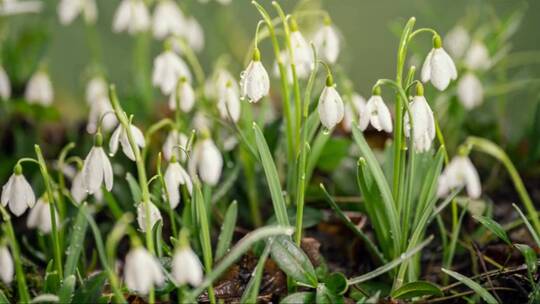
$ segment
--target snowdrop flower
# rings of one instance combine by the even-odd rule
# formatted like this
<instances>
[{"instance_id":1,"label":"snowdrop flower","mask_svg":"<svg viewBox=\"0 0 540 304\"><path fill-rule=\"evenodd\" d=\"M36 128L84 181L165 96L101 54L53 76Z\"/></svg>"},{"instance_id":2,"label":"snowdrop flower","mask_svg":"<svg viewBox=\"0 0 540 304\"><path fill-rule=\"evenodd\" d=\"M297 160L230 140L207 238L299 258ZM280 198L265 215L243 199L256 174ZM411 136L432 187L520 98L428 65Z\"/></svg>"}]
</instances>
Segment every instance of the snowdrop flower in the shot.
<instances>
[{"instance_id":1,"label":"snowdrop flower","mask_svg":"<svg viewBox=\"0 0 540 304\"><path fill-rule=\"evenodd\" d=\"M169 108L174 111L177 107L177 101L179 106L182 111L186 113L190 112L193 107L195 103L195 93L191 85L184 76L179 78L178 84L175 89L172 93L169 99Z\"/></svg>"},{"instance_id":2,"label":"snowdrop flower","mask_svg":"<svg viewBox=\"0 0 540 304\"><path fill-rule=\"evenodd\" d=\"M152 286L159 286L165 283L165 278L158 260L144 249L141 245L129 251L129 252L126 256L124 271L124 280L128 289L135 291L143 295L147 295Z\"/></svg>"},{"instance_id":3,"label":"snowdrop flower","mask_svg":"<svg viewBox=\"0 0 540 304\"><path fill-rule=\"evenodd\" d=\"M13 279L14 273L14 265L12 257L7 247L1 244L0 249L0 278L6 285L11 283Z\"/></svg>"},{"instance_id":4,"label":"snowdrop flower","mask_svg":"<svg viewBox=\"0 0 540 304\"><path fill-rule=\"evenodd\" d=\"M35 103L47 106L51 104L53 100L54 96L53 89L50 79L47 73L43 71L38 71L32 75L27 85L25 92L25 98L30 104Z\"/></svg>"},{"instance_id":5,"label":"snowdrop flower","mask_svg":"<svg viewBox=\"0 0 540 304\"><path fill-rule=\"evenodd\" d=\"M152 80L153 85L159 87L164 95L170 95L174 90L180 77L185 77L190 83L192 78L191 74L187 65L177 54L169 50L166 50L156 57L154 61Z\"/></svg>"},{"instance_id":6,"label":"snowdrop flower","mask_svg":"<svg viewBox=\"0 0 540 304\"><path fill-rule=\"evenodd\" d=\"M344 116L344 105L341 97L335 88L332 76L329 74L326 81L326 85L321 94L318 105L318 111L321 123L328 130L333 129L337 124L341 122Z\"/></svg>"},{"instance_id":7,"label":"snowdrop flower","mask_svg":"<svg viewBox=\"0 0 540 304\"><path fill-rule=\"evenodd\" d=\"M30 211L29 215L27 219L27 228L32 229L36 228L44 234L50 233L52 229L52 222L49 202L43 197L37 200L35 205ZM59 216L55 208L55 220L57 227L59 224Z\"/></svg>"},{"instance_id":8,"label":"snowdrop flower","mask_svg":"<svg viewBox=\"0 0 540 304\"><path fill-rule=\"evenodd\" d=\"M239 120L241 112L241 106L237 91L232 87L232 83L228 83L226 89L224 93L220 98L217 105L220 113L221 118L233 121L235 124Z\"/></svg>"},{"instance_id":9,"label":"snowdrop flower","mask_svg":"<svg viewBox=\"0 0 540 304\"><path fill-rule=\"evenodd\" d=\"M199 23L194 17L190 16L190 17L186 18L184 24L185 29L183 33L184 38L186 39L187 43L194 51L199 52L204 48L204 33L203 29Z\"/></svg>"},{"instance_id":10,"label":"snowdrop flower","mask_svg":"<svg viewBox=\"0 0 540 304\"><path fill-rule=\"evenodd\" d=\"M350 132L352 129L352 125L355 117L360 130L364 131L369 124L370 119L367 112L366 103L365 99L357 93L353 93L351 97L349 102L345 104L345 108L343 120L343 127L346 131Z\"/></svg>"},{"instance_id":11,"label":"snowdrop flower","mask_svg":"<svg viewBox=\"0 0 540 304\"><path fill-rule=\"evenodd\" d=\"M42 1L37 1L28 0L24 1L10 0L0 1L0 15L5 16L21 14L26 13L38 13L42 11L43 4Z\"/></svg>"},{"instance_id":12,"label":"snowdrop flower","mask_svg":"<svg viewBox=\"0 0 540 304\"><path fill-rule=\"evenodd\" d=\"M469 110L474 108L478 106L482 103L484 93L482 84L475 74L468 72L459 80L457 88L457 95L459 100L465 108Z\"/></svg>"},{"instance_id":13,"label":"snowdrop flower","mask_svg":"<svg viewBox=\"0 0 540 304\"><path fill-rule=\"evenodd\" d=\"M489 51L483 43L479 41L474 41L471 45L465 56L464 61L465 65L472 70L483 70L489 68L490 64L490 60Z\"/></svg>"},{"instance_id":14,"label":"snowdrop flower","mask_svg":"<svg viewBox=\"0 0 540 304\"><path fill-rule=\"evenodd\" d=\"M423 94L423 86L420 84L417 85L417 94L409 105L410 115L412 116L413 124L413 129L412 136L415 150L418 152L426 152L431 148L432 142L435 137L435 127L433 113ZM404 115L404 132L407 137L411 137L411 129L409 113L405 112Z\"/></svg>"},{"instance_id":15,"label":"snowdrop flower","mask_svg":"<svg viewBox=\"0 0 540 304\"><path fill-rule=\"evenodd\" d=\"M113 31L117 33L126 31L130 34L134 34L144 32L149 29L150 25L150 16L146 5L143 0L123 0L120 4L115 13L113 23Z\"/></svg>"},{"instance_id":16,"label":"snowdrop flower","mask_svg":"<svg viewBox=\"0 0 540 304\"><path fill-rule=\"evenodd\" d=\"M173 157L173 161L169 165L166 170L164 177L165 186L167 190L168 198L171 208L174 209L177 207L180 202L180 185L186 185L187 189L190 194L192 193L192 185L191 178L185 170Z\"/></svg>"},{"instance_id":17,"label":"snowdrop flower","mask_svg":"<svg viewBox=\"0 0 540 304\"><path fill-rule=\"evenodd\" d=\"M113 184L113 173L111 164L102 146L102 137L100 133L97 133L95 137L95 143L84 161L82 172L83 176L83 186L90 195L99 192L103 182L107 190L111 192Z\"/></svg>"},{"instance_id":18,"label":"snowdrop flower","mask_svg":"<svg viewBox=\"0 0 540 304\"><path fill-rule=\"evenodd\" d=\"M304 78L308 76L310 72L313 68L313 54L311 48L299 30L295 20L293 18L291 21L291 32L290 36L291 44L293 55L293 62L295 65L298 78Z\"/></svg>"},{"instance_id":19,"label":"snowdrop flower","mask_svg":"<svg viewBox=\"0 0 540 304\"><path fill-rule=\"evenodd\" d=\"M111 136L109 143L109 149L111 154L113 155L117 152L119 144L121 145L123 153L131 160L135 161L135 154L132 148L126 131L123 125L119 125L116 129ZM130 124L129 126L135 145L141 148L145 148L145 139L143 133L135 126Z\"/></svg>"},{"instance_id":20,"label":"snowdrop flower","mask_svg":"<svg viewBox=\"0 0 540 304\"><path fill-rule=\"evenodd\" d=\"M267 72L260 60L260 52L258 48L255 48L253 56L253 60L249 63L245 71L242 72L240 76L241 78L240 82L241 94L241 98L243 99L247 96L250 103L256 102L260 100L264 96L268 95L270 86L269 77Z\"/></svg>"},{"instance_id":21,"label":"snowdrop flower","mask_svg":"<svg viewBox=\"0 0 540 304\"><path fill-rule=\"evenodd\" d=\"M202 282L203 274L201 262L197 256L188 245L176 250L176 251L173 257L171 273L174 279L178 285L182 285L188 283L194 286L198 286Z\"/></svg>"},{"instance_id":22,"label":"snowdrop flower","mask_svg":"<svg viewBox=\"0 0 540 304\"><path fill-rule=\"evenodd\" d=\"M380 95L380 88L376 87L374 90L373 94L367 102L366 107L367 115L371 124L375 129L379 131L383 130L389 133L392 132L393 128L392 120L390 112L388 108Z\"/></svg>"},{"instance_id":23,"label":"snowdrop flower","mask_svg":"<svg viewBox=\"0 0 540 304\"><path fill-rule=\"evenodd\" d=\"M467 30L461 25L458 25L448 32L444 39L444 46L448 51L454 58L461 58L465 53L465 52L469 46L471 39Z\"/></svg>"},{"instance_id":24,"label":"snowdrop flower","mask_svg":"<svg viewBox=\"0 0 540 304\"><path fill-rule=\"evenodd\" d=\"M137 207L137 220L139 227L140 228L142 232L146 232L147 227L146 216L146 207L144 202L141 202ZM153 203L149 202L148 203L150 219L149 223L150 221L151 230L157 222L163 219L159 210Z\"/></svg>"},{"instance_id":25,"label":"snowdrop flower","mask_svg":"<svg viewBox=\"0 0 540 304\"><path fill-rule=\"evenodd\" d=\"M191 160L189 164L189 171L191 176L195 176L198 173L202 181L212 186L215 186L219 180L221 175L223 163L223 159L220 152L214 143L211 138L206 138L196 144L194 148Z\"/></svg>"},{"instance_id":26,"label":"snowdrop flower","mask_svg":"<svg viewBox=\"0 0 540 304\"><path fill-rule=\"evenodd\" d=\"M79 14L83 15L86 22L90 24L94 24L97 18L97 9L96 5L95 0L61 0L58 6L58 13L61 25L67 25L71 23L76 19Z\"/></svg>"},{"instance_id":27,"label":"snowdrop flower","mask_svg":"<svg viewBox=\"0 0 540 304\"><path fill-rule=\"evenodd\" d=\"M207 80L204 87L205 95L206 96L211 99L218 99L218 100L224 96L227 90L227 87L230 86L234 91L239 92L239 89L236 80L229 71L221 67L215 70L211 78Z\"/></svg>"},{"instance_id":28,"label":"snowdrop flower","mask_svg":"<svg viewBox=\"0 0 540 304\"><path fill-rule=\"evenodd\" d=\"M98 124L101 119L101 129L108 131L118 124L117 117L113 114L113 110L110 102L108 92L108 87L106 82L103 78L98 76L91 79L88 83L86 89L86 100L90 107L90 111L87 126L87 130L91 135L97 131Z\"/></svg>"},{"instance_id":29,"label":"snowdrop flower","mask_svg":"<svg viewBox=\"0 0 540 304\"><path fill-rule=\"evenodd\" d=\"M108 96L108 87L107 83L103 77L97 76L90 79L90 80L87 84L85 94L86 100L89 105L93 104L93 103L97 102L98 99L104 96Z\"/></svg>"},{"instance_id":30,"label":"snowdrop flower","mask_svg":"<svg viewBox=\"0 0 540 304\"><path fill-rule=\"evenodd\" d=\"M35 203L35 196L33 191L30 185L25 178L22 173L22 166L18 164L14 167L14 172L9 179L7 183L3 186L2 190L1 201L2 206L9 206L10 211L17 217L21 215L25 212L28 207L33 207Z\"/></svg>"},{"instance_id":31,"label":"snowdrop flower","mask_svg":"<svg viewBox=\"0 0 540 304\"><path fill-rule=\"evenodd\" d=\"M316 32L313 38L313 42L321 56L324 60L330 63L335 63L338 57L340 50L340 42L339 35L337 31L333 25L329 17L324 19L324 25Z\"/></svg>"},{"instance_id":32,"label":"snowdrop flower","mask_svg":"<svg viewBox=\"0 0 540 304\"><path fill-rule=\"evenodd\" d=\"M479 198L481 194L481 185L478 173L475 167L467 156L455 156L446 167L439 178L437 196L442 197L448 194L452 190L461 187L465 187L468 196L473 199Z\"/></svg>"},{"instance_id":33,"label":"snowdrop flower","mask_svg":"<svg viewBox=\"0 0 540 304\"><path fill-rule=\"evenodd\" d=\"M186 149L188 142L188 137L184 134L176 130L171 130L168 134L162 149L163 155L166 160L169 161L171 160L172 156L174 156L183 162L186 158L186 153L180 147Z\"/></svg>"},{"instance_id":34,"label":"snowdrop flower","mask_svg":"<svg viewBox=\"0 0 540 304\"><path fill-rule=\"evenodd\" d=\"M0 97L2 100L6 100L10 98L11 94L11 86L9 78L5 70L0 65Z\"/></svg>"},{"instance_id":35,"label":"snowdrop flower","mask_svg":"<svg viewBox=\"0 0 540 304\"><path fill-rule=\"evenodd\" d=\"M209 131L212 127L212 122L203 111L197 111L194 115L193 119L192 120L192 128L199 132L204 132L208 133Z\"/></svg>"},{"instance_id":36,"label":"snowdrop flower","mask_svg":"<svg viewBox=\"0 0 540 304\"><path fill-rule=\"evenodd\" d=\"M452 59L441 46L441 39L439 36L435 36L433 40L434 47L428 54L421 69L421 80L425 83L429 81L433 84L434 87L441 91L445 90L448 86L451 80L455 80L457 77L457 69Z\"/></svg>"},{"instance_id":37,"label":"snowdrop flower","mask_svg":"<svg viewBox=\"0 0 540 304\"><path fill-rule=\"evenodd\" d=\"M160 0L157 4L154 12L153 19L153 34L156 39L163 39L168 36L179 35L183 29L185 25L184 16L182 12L178 6L175 1L169 0Z\"/></svg>"},{"instance_id":38,"label":"snowdrop flower","mask_svg":"<svg viewBox=\"0 0 540 304\"><path fill-rule=\"evenodd\" d=\"M88 193L84 184L84 175L82 170L76 173L73 178L71 182L71 185L70 192L75 202L78 204L82 203L87 197ZM95 196L96 201L102 201L103 195L101 191L98 191L92 194Z\"/></svg>"}]
</instances>

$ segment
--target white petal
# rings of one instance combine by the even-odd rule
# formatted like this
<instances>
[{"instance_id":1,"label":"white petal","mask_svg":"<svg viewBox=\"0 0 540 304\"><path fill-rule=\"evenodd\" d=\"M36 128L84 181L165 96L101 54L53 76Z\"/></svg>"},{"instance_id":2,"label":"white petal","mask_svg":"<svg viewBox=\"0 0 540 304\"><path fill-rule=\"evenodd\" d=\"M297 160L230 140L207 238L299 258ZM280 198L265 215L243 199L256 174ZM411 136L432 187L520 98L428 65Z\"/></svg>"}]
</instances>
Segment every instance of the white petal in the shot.
<instances>
[{"instance_id":1,"label":"white petal","mask_svg":"<svg viewBox=\"0 0 540 304\"><path fill-rule=\"evenodd\" d=\"M431 73L432 69L431 64L432 59L435 49L432 49L428 54L426 57L422 67L421 74L421 78L422 82L426 83L426 82L430 81L431 77Z\"/></svg>"},{"instance_id":2,"label":"white petal","mask_svg":"<svg viewBox=\"0 0 540 304\"><path fill-rule=\"evenodd\" d=\"M137 220L139 227L140 228L142 232L146 232L147 227L146 222L146 208L145 203L140 203L137 207ZM158 208L152 203L148 203L150 219L151 230L153 228L157 221L162 220L162 217L160 212Z\"/></svg>"},{"instance_id":3,"label":"white petal","mask_svg":"<svg viewBox=\"0 0 540 304\"><path fill-rule=\"evenodd\" d=\"M122 125L118 125L114 132L113 132L109 141L109 150L112 155L116 154L119 145L120 137L123 132L123 127Z\"/></svg>"},{"instance_id":4,"label":"white petal","mask_svg":"<svg viewBox=\"0 0 540 304\"><path fill-rule=\"evenodd\" d=\"M4 283L8 285L12 282L14 274L14 265L13 260L9 251L7 247L5 246L0 246L0 278Z\"/></svg>"},{"instance_id":5,"label":"white petal","mask_svg":"<svg viewBox=\"0 0 540 304\"><path fill-rule=\"evenodd\" d=\"M101 155L100 151L104 153L103 149L100 147L92 147L84 162L82 171L83 175L83 184L88 192L88 193L92 194L99 191L103 178L104 173L103 168L103 164Z\"/></svg>"},{"instance_id":6,"label":"white petal","mask_svg":"<svg viewBox=\"0 0 540 304\"><path fill-rule=\"evenodd\" d=\"M113 175L112 166L108 157L103 149L99 149L101 167L103 171L103 178L107 191L111 191L113 186ZM99 191L97 191L97 193L102 193Z\"/></svg>"}]
</instances>

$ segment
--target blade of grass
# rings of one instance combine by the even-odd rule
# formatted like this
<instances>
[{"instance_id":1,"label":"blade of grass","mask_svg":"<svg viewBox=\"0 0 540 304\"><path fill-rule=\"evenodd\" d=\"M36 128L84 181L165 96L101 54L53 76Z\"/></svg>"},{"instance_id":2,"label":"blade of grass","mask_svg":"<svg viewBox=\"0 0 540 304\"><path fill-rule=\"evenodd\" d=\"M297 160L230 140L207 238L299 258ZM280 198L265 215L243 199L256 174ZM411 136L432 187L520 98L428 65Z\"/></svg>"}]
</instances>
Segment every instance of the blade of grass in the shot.
<instances>
[{"instance_id":1,"label":"blade of grass","mask_svg":"<svg viewBox=\"0 0 540 304\"><path fill-rule=\"evenodd\" d=\"M480 285L474 281L467 277L459 273L443 268L441 268L442 271L455 279L459 281L474 291L483 299L488 303L491 304L495 304L499 302L485 289Z\"/></svg>"},{"instance_id":2,"label":"blade of grass","mask_svg":"<svg viewBox=\"0 0 540 304\"><path fill-rule=\"evenodd\" d=\"M237 202L233 201L230 206L229 206L225 215L223 223L221 227L221 231L218 240L217 248L215 254L215 259L218 260L225 255L225 254L230 247L237 219L238 208L237 207Z\"/></svg>"},{"instance_id":3,"label":"blade of grass","mask_svg":"<svg viewBox=\"0 0 540 304\"><path fill-rule=\"evenodd\" d=\"M512 204L512 205L516 210L520 216L531 234L537 245L538 246L540 247L540 238L527 218L516 204Z\"/></svg>"},{"instance_id":4,"label":"blade of grass","mask_svg":"<svg viewBox=\"0 0 540 304\"><path fill-rule=\"evenodd\" d=\"M252 273L252 277L248 283L241 298L240 303L257 303L257 299L259 292L261 280L264 272L265 264L269 255L270 251L273 241L274 240L270 239L267 244L256 265L254 272Z\"/></svg>"},{"instance_id":5,"label":"blade of grass","mask_svg":"<svg viewBox=\"0 0 540 304\"><path fill-rule=\"evenodd\" d=\"M71 235L66 255L67 256L64 268L64 278L68 277L75 274L76 269L82 250L88 225L84 212L80 209L86 209L86 204L82 204L80 207L71 232Z\"/></svg>"}]
</instances>

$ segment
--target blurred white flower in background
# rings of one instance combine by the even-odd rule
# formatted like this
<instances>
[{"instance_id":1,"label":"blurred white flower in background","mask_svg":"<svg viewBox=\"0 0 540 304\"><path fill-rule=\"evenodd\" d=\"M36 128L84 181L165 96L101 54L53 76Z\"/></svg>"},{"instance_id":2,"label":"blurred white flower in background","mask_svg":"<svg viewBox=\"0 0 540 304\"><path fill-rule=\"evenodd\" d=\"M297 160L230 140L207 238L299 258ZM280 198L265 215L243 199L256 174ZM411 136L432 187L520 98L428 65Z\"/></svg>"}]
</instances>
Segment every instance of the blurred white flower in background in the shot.
<instances>
[{"instance_id":1,"label":"blurred white flower in background","mask_svg":"<svg viewBox=\"0 0 540 304\"><path fill-rule=\"evenodd\" d=\"M444 46L448 51L453 58L461 58L465 53L470 44L471 40L470 36L467 30L461 25L457 25L452 29L448 32L444 38Z\"/></svg>"},{"instance_id":2,"label":"blurred white flower in background","mask_svg":"<svg viewBox=\"0 0 540 304\"><path fill-rule=\"evenodd\" d=\"M14 265L12 257L7 246L1 245L0 246L0 278L4 283L8 285L12 282L14 274Z\"/></svg>"},{"instance_id":3,"label":"blurred white flower in background","mask_svg":"<svg viewBox=\"0 0 540 304\"><path fill-rule=\"evenodd\" d=\"M58 12L60 23L64 25L68 25L76 19L78 15L82 14L86 23L93 24L96 22L98 12L95 0L61 0L58 5Z\"/></svg>"},{"instance_id":4,"label":"blurred white flower in background","mask_svg":"<svg viewBox=\"0 0 540 304\"><path fill-rule=\"evenodd\" d=\"M11 84L8 76L6 72L2 66L0 66L0 98L3 100L8 100L11 96Z\"/></svg>"},{"instance_id":5,"label":"blurred white flower in background","mask_svg":"<svg viewBox=\"0 0 540 304\"><path fill-rule=\"evenodd\" d=\"M190 16L185 19L184 26L185 28L181 35L184 37L188 44L194 51L199 52L203 50L205 41L204 40L204 31L202 27L199 23L194 17Z\"/></svg>"},{"instance_id":6,"label":"blurred white flower in background","mask_svg":"<svg viewBox=\"0 0 540 304\"><path fill-rule=\"evenodd\" d=\"M24 213L28 207L32 208L35 204L35 195L30 185L22 173L22 169L20 165L16 165L14 172L10 177L7 183L3 186L2 190L1 201L2 206L9 206L11 213L18 217Z\"/></svg>"},{"instance_id":7,"label":"blurred white flower in background","mask_svg":"<svg viewBox=\"0 0 540 304\"><path fill-rule=\"evenodd\" d=\"M367 114L366 102L365 98L360 95L356 93L353 93L350 98L349 102L345 103L345 108L343 122L343 127L345 131L350 132L352 129L352 125L355 120L358 125L359 129L363 131L366 129L369 124L369 117Z\"/></svg>"},{"instance_id":8,"label":"blurred white flower in background","mask_svg":"<svg viewBox=\"0 0 540 304\"><path fill-rule=\"evenodd\" d=\"M322 59L332 64L336 62L340 51L340 41L339 34L329 18L325 18L324 24L318 29L313 38L313 42L317 49L317 51L320 55Z\"/></svg>"},{"instance_id":9,"label":"blurred white flower in background","mask_svg":"<svg viewBox=\"0 0 540 304\"><path fill-rule=\"evenodd\" d=\"M474 108L478 106L482 103L483 99L484 92L483 87L481 82L475 74L471 72L468 72L459 80L457 88L457 95L459 100L465 108L469 110Z\"/></svg>"},{"instance_id":10,"label":"blurred white flower in background","mask_svg":"<svg viewBox=\"0 0 540 304\"><path fill-rule=\"evenodd\" d=\"M152 22L153 34L156 39L163 39L168 36L175 35L180 35L185 28L185 18L182 12L175 1L169 0L161 0L157 2L156 7L154 11L153 18Z\"/></svg>"},{"instance_id":11,"label":"blurred white flower in background","mask_svg":"<svg viewBox=\"0 0 540 304\"><path fill-rule=\"evenodd\" d=\"M236 91L231 82L229 82L226 86L225 92L221 95L218 101L217 105L220 115L222 119L229 120L235 123L239 120L241 112L241 106L240 101L237 90Z\"/></svg>"},{"instance_id":12,"label":"blurred white flower in background","mask_svg":"<svg viewBox=\"0 0 540 304\"><path fill-rule=\"evenodd\" d=\"M111 136L109 143L109 149L111 154L113 155L117 152L119 143L121 147L124 154L131 160L135 161L135 154L133 150L129 141L128 135L123 125L119 125L115 130ZM146 145L144 136L140 129L133 125L129 125L130 129L134 142L139 148L142 148Z\"/></svg>"},{"instance_id":13,"label":"blurred white flower in background","mask_svg":"<svg viewBox=\"0 0 540 304\"><path fill-rule=\"evenodd\" d=\"M366 110L369 117L369 121L374 128L379 131L383 130L389 133L393 131L393 125L391 116L390 112L388 108L384 102L381 96L375 94L371 96L366 105Z\"/></svg>"},{"instance_id":14,"label":"blurred white flower in background","mask_svg":"<svg viewBox=\"0 0 540 304\"><path fill-rule=\"evenodd\" d=\"M25 92L25 98L29 103L34 104L40 104L44 106L49 106L52 102L54 97L54 93L52 85L49 76L45 71L39 70L33 74L28 82Z\"/></svg>"},{"instance_id":15,"label":"blurred white flower in background","mask_svg":"<svg viewBox=\"0 0 540 304\"><path fill-rule=\"evenodd\" d=\"M110 103L107 84L103 77L97 76L89 81L86 88L86 100L90 107L89 116L87 126L87 130L91 135L97 131L98 124L101 119L101 128L106 131L111 130L118 122L116 116L114 115L112 107Z\"/></svg>"},{"instance_id":16,"label":"blurred white flower in background","mask_svg":"<svg viewBox=\"0 0 540 304\"><path fill-rule=\"evenodd\" d=\"M489 52L487 48L481 41L475 40L471 45L466 54L464 60L466 67L472 70L484 70L490 67L491 63Z\"/></svg>"},{"instance_id":17,"label":"blurred white flower in background","mask_svg":"<svg viewBox=\"0 0 540 304\"><path fill-rule=\"evenodd\" d=\"M291 32L290 36L291 44L293 55L293 61L295 65L298 78L306 78L314 67L314 61L312 49L296 26L294 21L291 27Z\"/></svg>"},{"instance_id":18,"label":"blurred white flower in background","mask_svg":"<svg viewBox=\"0 0 540 304\"><path fill-rule=\"evenodd\" d=\"M152 76L152 84L160 89L164 95L170 95L176 87L180 77L185 77L189 83L192 79L191 73L186 63L175 53L169 50L166 50L154 59L154 62Z\"/></svg>"},{"instance_id":19,"label":"blurred white flower in background","mask_svg":"<svg viewBox=\"0 0 540 304\"><path fill-rule=\"evenodd\" d=\"M115 13L113 21L113 31L117 33L122 32L127 32L130 34L134 34L147 31L150 26L150 15L147 6L143 0L122 0Z\"/></svg>"},{"instance_id":20,"label":"blurred white flower in background","mask_svg":"<svg viewBox=\"0 0 540 304\"><path fill-rule=\"evenodd\" d=\"M40 197L42 198L38 199L34 207L30 211L26 223L28 228L31 229L37 228L41 233L46 234L50 233L52 229L52 221L50 207L49 203L45 197ZM55 215L55 220L57 228L59 225L59 217L58 213L54 207L53 207Z\"/></svg>"},{"instance_id":21,"label":"blurred white flower in background","mask_svg":"<svg viewBox=\"0 0 540 304\"><path fill-rule=\"evenodd\" d=\"M186 152L179 147L181 147L186 150L188 142L188 137L184 134L176 130L171 130L167 136L162 149L163 155L166 160L170 161L172 156L175 155L177 159L183 162L186 158Z\"/></svg>"},{"instance_id":22,"label":"blurred white flower in background","mask_svg":"<svg viewBox=\"0 0 540 304\"><path fill-rule=\"evenodd\" d=\"M181 110L186 113L191 111L195 103L195 93L191 85L184 76L180 78L176 87L171 94L169 98L169 108L172 110L176 110L177 106L177 101Z\"/></svg>"},{"instance_id":23,"label":"blurred white flower in background","mask_svg":"<svg viewBox=\"0 0 540 304\"><path fill-rule=\"evenodd\" d=\"M24 1L14 0L4 0L0 2L0 15L3 16L14 15L28 13L38 13L42 11L43 5L42 1L37 1L28 0Z\"/></svg>"},{"instance_id":24,"label":"blurred white flower in background","mask_svg":"<svg viewBox=\"0 0 540 304\"><path fill-rule=\"evenodd\" d=\"M196 143L194 148L188 168L191 176L199 175L201 180L208 185L215 186L218 182L221 176L223 164L223 159L219 150L210 137Z\"/></svg>"},{"instance_id":25,"label":"blurred white flower in background","mask_svg":"<svg viewBox=\"0 0 540 304\"><path fill-rule=\"evenodd\" d=\"M481 194L481 185L478 173L475 167L467 156L455 156L443 171L439 178L437 195L440 197L445 197L450 191L461 187L465 187L468 197L475 199L479 198Z\"/></svg>"},{"instance_id":26,"label":"blurred white flower in background","mask_svg":"<svg viewBox=\"0 0 540 304\"><path fill-rule=\"evenodd\" d=\"M203 277L202 266L200 261L196 254L193 252L189 246L184 246L176 251L173 257L171 273L177 285L182 285L188 283L193 286L197 286L201 284Z\"/></svg>"},{"instance_id":27,"label":"blurred white flower in background","mask_svg":"<svg viewBox=\"0 0 540 304\"><path fill-rule=\"evenodd\" d=\"M139 246L127 252L124 269L124 280L128 289L135 291L143 295L147 294L153 286L160 286L165 283L165 279L159 261L141 246Z\"/></svg>"},{"instance_id":28,"label":"blurred white flower in background","mask_svg":"<svg viewBox=\"0 0 540 304\"><path fill-rule=\"evenodd\" d=\"M137 220L139 227L140 228L142 232L146 232L147 227L146 216L146 208L145 203L142 202L138 204L137 209ZM149 216L150 229L152 229L157 222L158 221L162 220L162 218L161 214L159 210L153 203L149 202L148 201L149 213L150 218Z\"/></svg>"}]
</instances>

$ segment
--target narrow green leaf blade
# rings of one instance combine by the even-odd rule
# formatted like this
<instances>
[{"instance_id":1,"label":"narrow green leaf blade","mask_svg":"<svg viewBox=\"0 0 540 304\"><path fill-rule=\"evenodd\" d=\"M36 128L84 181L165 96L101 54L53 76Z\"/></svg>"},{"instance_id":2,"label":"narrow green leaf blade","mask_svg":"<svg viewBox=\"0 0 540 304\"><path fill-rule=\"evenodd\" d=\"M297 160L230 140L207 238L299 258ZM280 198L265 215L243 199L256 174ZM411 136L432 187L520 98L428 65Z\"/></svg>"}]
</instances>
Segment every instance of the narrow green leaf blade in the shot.
<instances>
[{"instance_id":1,"label":"narrow green leaf blade","mask_svg":"<svg viewBox=\"0 0 540 304\"><path fill-rule=\"evenodd\" d=\"M496 236L502 240L506 243L511 246L512 244L506 232L502 227L502 226L490 218L482 216L473 216L473 218L482 224Z\"/></svg>"},{"instance_id":2,"label":"narrow green leaf blade","mask_svg":"<svg viewBox=\"0 0 540 304\"><path fill-rule=\"evenodd\" d=\"M96 303L99 298L102 294L102 291L107 279L107 275L105 272L101 272L87 279L83 282L82 286L77 289L73 298L72 303Z\"/></svg>"},{"instance_id":3,"label":"narrow green leaf blade","mask_svg":"<svg viewBox=\"0 0 540 304\"><path fill-rule=\"evenodd\" d=\"M223 257L230 247L231 243L233 237L234 229L236 225L238 210L236 201L233 201L230 206L229 206L225 215L218 241L217 247L215 255L215 259L218 260Z\"/></svg>"},{"instance_id":4,"label":"narrow green leaf blade","mask_svg":"<svg viewBox=\"0 0 540 304\"><path fill-rule=\"evenodd\" d=\"M523 244L514 244L515 247L521 252L525 259L526 264L530 273L533 274L536 272L537 268L537 256L535 252L532 248L527 245Z\"/></svg>"},{"instance_id":5,"label":"narrow green leaf blade","mask_svg":"<svg viewBox=\"0 0 540 304\"><path fill-rule=\"evenodd\" d=\"M401 287L392 292L392 298L397 299L410 299L423 296L429 295L438 296L442 296L443 294L439 287L429 282L423 281L415 281L417 282L412 282L405 284Z\"/></svg>"},{"instance_id":6,"label":"narrow green leaf blade","mask_svg":"<svg viewBox=\"0 0 540 304\"><path fill-rule=\"evenodd\" d=\"M81 254L84 243L86 231L88 226L88 222L85 216L84 210L86 207L85 203L80 206L80 207L72 229L68 248L66 254L67 258L65 263L64 272L64 278L68 277L75 274L76 269L79 258Z\"/></svg>"},{"instance_id":7,"label":"narrow green leaf blade","mask_svg":"<svg viewBox=\"0 0 540 304\"><path fill-rule=\"evenodd\" d=\"M283 299L281 300L280 304L302 304L315 303L315 293L311 292L298 292L289 295Z\"/></svg>"},{"instance_id":8,"label":"narrow green leaf blade","mask_svg":"<svg viewBox=\"0 0 540 304\"><path fill-rule=\"evenodd\" d=\"M260 285L264 271L265 264L270 253L270 251L273 240L269 240L266 246L257 263L255 270L252 275L252 277L248 283L241 298L240 303L257 303L257 298L259 293Z\"/></svg>"},{"instance_id":9,"label":"narrow green leaf blade","mask_svg":"<svg viewBox=\"0 0 540 304\"><path fill-rule=\"evenodd\" d=\"M66 303L64 304L71 303L71 301L73 296L74 288L75 290L76 279L75 275L70 275L66 278L65 278L61 287L58 294L59 298L59 303Z\"/></svg>"},{"instance_id":10,"label":"narrow green leaf blade","mask_svg":"<svg viewBox=\"0 0 540 304\"><path fill-rule=\"evenodd\" d=\"M477 293L484 300L488 303L491 304L495 304L499 302L485 289L479 284L467 277L459 273L443 268L441 268L442 271L455 279L459 281Z\"/></svg>"}]
</instances>

